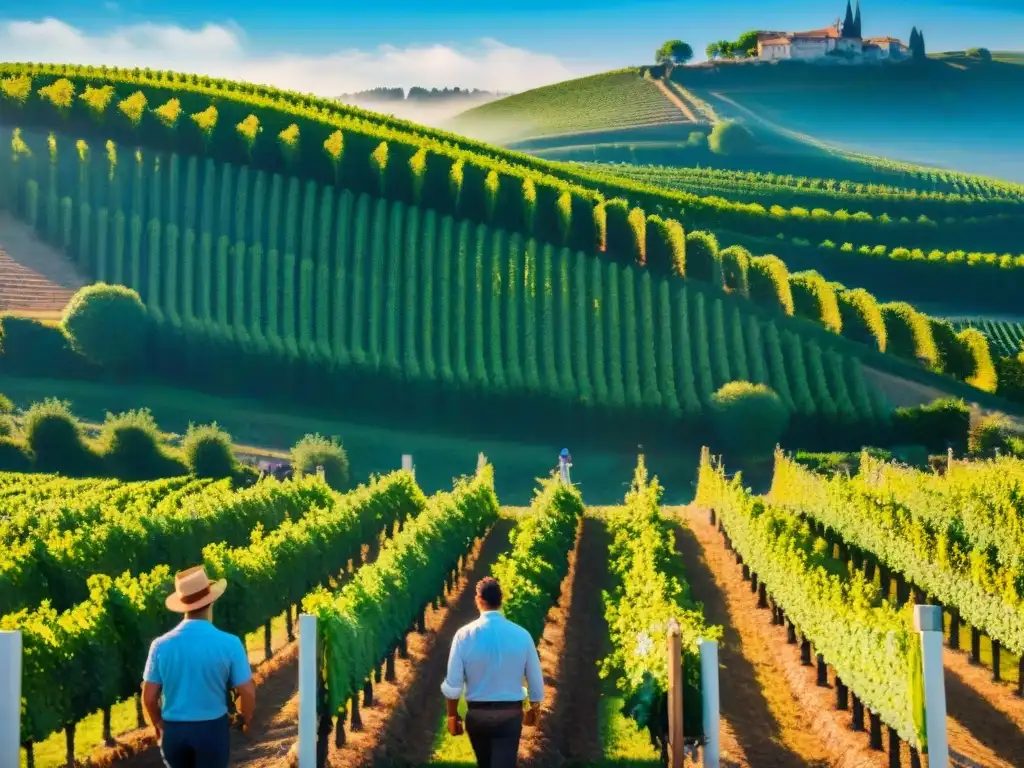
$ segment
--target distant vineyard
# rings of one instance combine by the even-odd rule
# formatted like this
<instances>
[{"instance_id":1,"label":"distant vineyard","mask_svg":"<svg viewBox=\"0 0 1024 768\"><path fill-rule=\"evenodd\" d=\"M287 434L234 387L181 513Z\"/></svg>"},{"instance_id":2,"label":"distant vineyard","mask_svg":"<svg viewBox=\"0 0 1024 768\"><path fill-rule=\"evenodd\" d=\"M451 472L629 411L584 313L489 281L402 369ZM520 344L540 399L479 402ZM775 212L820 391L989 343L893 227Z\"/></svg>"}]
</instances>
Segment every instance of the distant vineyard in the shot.
<instances>
[{"instance_id":1,"label":"distant vineyard","mask_svg":"<svg viewBox=\"0 0 1024 768\"><path fill-rule=\"evenodd\" d=\"M953 321L953 325L959 329L966 328L976 328L986 336L994 352L1002 356L1015 356L1024 350L1024 322L1020 322L982 318L960 319Z\"/></svg>"},{"instance_id":2,"label":"distant vineyard","mask_svg":"<svg viewBox=\"0 0 1024 768\"><path fill-rule=\"evenodd\" d=\"M495 142L505 142L561 133L576 133L593 129L607 130L665 123L685 123L682 113L665 96L653 81L643 78L637 70L630 69L572 80L536 89L468 110L450 121L449 126L452 130L482 137Z\"/></svg>"},{"instance_id":3,"label":"distant vineyard","mask_svg":"<svg viewBox=\"0 0 1024 768\"><path fill-rule=\"evenodd\" d=\"M831 208L838 205L864 211L874 216L884 214L916 218L923 214L942 221L949 217L964 217L1003 213L1020 214L1024 205L1024 187L1008 187L980 182L965 184L950 192L880 184L860 183L844 180L812 178L788 175L704 168L619 164L587 163L586 167L640 181L703 195L718 195L742 202L760 202L767 199L778 205Z\"/></svg>"},{"instance_id":4,"label":"distant vineyard","mask_svg":"<svg viewBox=\"0 0 1024 768\"><path fill-rule=\"evenodd\" d=\"M373 376L426 391L474 392L514 404L536 397L555 406L596 408L618 420L664 416L693 420L703 413L715 389L737 377L769 383L800 416L837 418L847 424L885 420L888 407L863 379L859 363L829 348L827 337L813 341L717 292L638 269L415 207L318 185L190 158L183 166L177 156L151 158L142 154L112 177L83 170L74 178L66 172L26 183L26 215L46 239L71 253L85 273L137 289L171 345L185 345L184 359L197 361L196 377L207 375L200 351L206 346L233 346L241 370L262 371L255 379L278 380L287 368L329 377L339 370L355 377ZM716 280L715 254L693 248L689 270ZM752 292L779 306L771 282L759 287L755 276ZM76 200L61 194L61 186L76 191Z\"/></svg>"}]
</instances>

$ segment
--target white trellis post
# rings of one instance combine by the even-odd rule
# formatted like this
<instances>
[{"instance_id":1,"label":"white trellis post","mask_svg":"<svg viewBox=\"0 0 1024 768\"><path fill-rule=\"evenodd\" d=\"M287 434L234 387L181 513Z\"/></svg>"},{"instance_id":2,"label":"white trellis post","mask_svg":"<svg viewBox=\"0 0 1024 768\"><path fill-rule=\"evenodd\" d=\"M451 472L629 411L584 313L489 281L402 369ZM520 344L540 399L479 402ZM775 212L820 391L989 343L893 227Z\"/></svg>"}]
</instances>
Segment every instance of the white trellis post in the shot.
<instances>
[{"instance_id":1,"label":"white trellis post","mask_svg":"<svg viewBox=\"0 0 1024 768\"><path fill-rule=\"evenodd\" d=\"M667 649L668 677L668 768L684 768L685 750L683 726L683 677L680 626L675 618L669 620Z\"/></svg>"},{"instance_id":2,"label":"white trellis post","mask_svg":"<svg viewBox=\"0 0 1024 768\"><path fill-rule=\"evenodd\" d=\"M407 454L402 456L402 470L410 472L415 477L415 468L412 455Z\"/></svg>"},{"instance_id":3,"label":"white trellis post","mask_svg":"<svg viewBox=\"0 0 1024 768\"><path fill-rule=\"evenodd\" d=\"M299 639L299 707L298 738L298 768L315 768L317 753L317 700L318 692L317 619L314 615L301 614L298 621Z\"/></svg>"},{"instance_id":4,"label":"white trellis post","mask_svg":"<svg viewBox=\"0 0 1024 768\"><path fill-rule=\"evenodd\" d=\"M919 632L922 652L924 691L925 695L928 768L947 768L949 764L946 718L946 703L944 683L942 610L940 606L914 605L914 628Z\"/></svg>"},{"instance_id":5,"label":"white trellis post","mask_svg":"<svg viewBox=\"0 0 1024 768\"><path fill-rule=\"evenodd\" d=\"M700 639L699 644L701 671L701 685L704 741L703 752L703 768L720 768L720 715L718 647L717 641Z\"/></svg>"},{"instance_id":6,"label":"white trellis post","mask_svg":"<svg viewBox=\"0 0 1024 768\"><path fill-rule=\"evenodd\" d=\"M22 670L22 636L20 631L0 631L0 766L18 766L20 762L20 726Z\"/></svg>"}]
</instances>

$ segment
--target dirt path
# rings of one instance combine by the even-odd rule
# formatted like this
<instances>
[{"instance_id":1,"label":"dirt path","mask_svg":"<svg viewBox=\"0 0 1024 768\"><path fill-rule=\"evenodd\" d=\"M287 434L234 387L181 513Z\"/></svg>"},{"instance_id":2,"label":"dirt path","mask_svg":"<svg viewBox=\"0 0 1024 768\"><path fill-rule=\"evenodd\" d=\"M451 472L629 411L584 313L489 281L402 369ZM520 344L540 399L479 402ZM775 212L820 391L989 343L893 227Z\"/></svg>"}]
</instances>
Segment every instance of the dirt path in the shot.
<instances>
[{"instance_id":1,"label":"dirt path","mask_svg":"<svg viewBox=\"0 0 1024 768\"><path fill-rule=\"evenodd\" d=\"M520 750L520 764L529 768L597 762L601 759L603 747L600 729L600 704L601 682L598 673L598 663L608 651L608 634L601 593L608 583L607 559L609 535L603 522L593 517L584 517L557 604L549 611L539 650L545 681L545 695L540 729L525 729Z\"/></svg>"},{"instance_id":2,"label":"dirt path","mask_svg":"<svg viewBox=\"0 0 1024 768\"><path fill-rule=\"evenodd\" d=\"M948 650L944 652L945 681L948 716L964 731L968 732L978 741L988 746L997 757L1017 766L1024 765L1024 701L1016 696L1013 685L992 682L991 670L971 664L966 653Z\"/></svg>"},{"instance_id":3,"label":"dirt path","mask_svg":"<svg viewBox=\"0 0 1024 768\"><path fill-rule=\"evenodd\" d=\"M784 673L776 663L772 639L764 634L759 613L753 609L749 590L738 574L723 547L714 541L715 534L705 519L683 514L687 527L677 527L677 542L694 598L702 602L707 622L723 626L723 636L720 646L720 665L721 745L725 762L746 767L776 766L780 768L831 765L828 752L812 729L813 717L797 706Z\"/></svg>"},{"instance_id":4,"label":"dirt path","mask_svg":"<svg viewBox=\"0 0 1024 768\"><path fill-rule=\"evenodd\" d=\"M695 114L688 104L687 104L660 79L655 79L655 83L662 92L665 97L677 107L684 116L688 122L696 123L701 122Z\"/></svg>"},{"instance_id":5,"label":"dirt path","mask_svg":"<svg viewBox=\"0 0 1024 768\"><path fill-rule=\"evenodd\" d=\"M396 660L396 682L375 684L373 705L360 710L364 729L356 733L347 728L347 743L341 748L332 747L329 757L329 765L344 768L377 764L417 764L428 760L444 705L440 685L445 675L449 648L456 631L477 616L474 600L476 582L488 573L500 554L506 550L513 521L502 518L475 548L458 584L438 610L428 609L426 619L427 631L423 634L411 633L408 637L408 658ZM247 763L246 765L269 766L275 763Z\"/></svg>"}]
</instances>

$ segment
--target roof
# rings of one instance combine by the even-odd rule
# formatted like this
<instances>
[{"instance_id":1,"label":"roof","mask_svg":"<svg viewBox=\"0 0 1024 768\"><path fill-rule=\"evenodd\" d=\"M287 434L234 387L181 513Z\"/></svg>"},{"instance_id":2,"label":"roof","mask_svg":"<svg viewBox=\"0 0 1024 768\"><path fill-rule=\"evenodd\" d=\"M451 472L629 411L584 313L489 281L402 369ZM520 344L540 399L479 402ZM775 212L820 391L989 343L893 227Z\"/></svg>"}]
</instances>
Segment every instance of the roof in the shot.
<instances>
[{"instance_id":1,"label":"roof","mask_svg":"<svg viewBox=\"0 0 1024 768\"><path fill-rule=\"evenodd\" d=\"M758 31L757 36L758 42L766 41L779 38L786 38L789 33L778 31Z\"/></svg>"},{"instance_id":2,"label":"roof","mask_svg":"<svg viewBox=\"0 0 1024 768\"><path fill-rule=\"evenodd\" d=\"M867 43L896 43L903 44L899 39L887 36L882 37L878 37L866 38L863 40Z\"/></svg>"},{"instance_id":3,"label":"roof","mask_svg":"<svg viewBox=\"0 0 1024 768\"><path fill-rule=\"evenodd\" d=\"M757 41L759 45L789 45L791 40L787 37L776 37Z\"/></svg>"},{"instance_id":4,"label":"roof","mask_svg":"<svg viewBox=\"0 0 1024 768\"><path fill-rule=\"evenodd\" d=\"M841 36L838 28L834 26L822 29L804 32L792 33L790 36L791 38L818 39L826 38L837 39Z\"/></svg>"}]
</instances>

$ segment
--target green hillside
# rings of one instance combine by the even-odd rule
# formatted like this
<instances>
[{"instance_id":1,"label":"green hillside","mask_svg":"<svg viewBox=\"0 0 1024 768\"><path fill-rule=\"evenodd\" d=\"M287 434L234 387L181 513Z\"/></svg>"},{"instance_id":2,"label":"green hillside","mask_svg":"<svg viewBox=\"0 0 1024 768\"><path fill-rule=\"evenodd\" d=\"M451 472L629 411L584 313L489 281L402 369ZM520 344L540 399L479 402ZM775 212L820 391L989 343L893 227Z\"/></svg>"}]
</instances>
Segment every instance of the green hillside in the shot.
<instances>
[{"instance_id":1,"label":"green hillside","mask_svg":"<svg viewBox=\"0 0 1024 768\"><path fill-rule=\"evenodd\" d=\"M643 77L637 69L626 69L567 81L507 97L467 110L450 121L446 126L455 132L496 143L506 143L541 137L601 131L617 131L653 126L673 125L680 132L692 122L669 99L654 80Z\"/></svg>"},{"instance_id":2,"label":"green hillside","mask_svg":"<svg viewBox=\"0 0 1024 768\"><path fill-rule=\"evenodd\" d=\"M963 381L994 390L987 348L967 332L958 336L906 305L879 306L870 293L845 291L813 273L792 274L781 260L726 248L698 230L724 227L757 239L784 229L790 237L859 233L910 245L932 233L926 222L758 207L684 193L595 171L564 166L322 101L252 85L175 74L9 65L0 84L0 119L12 133L12 154L0 155L1 203L95 279L126 284L143 296L155 328L138 367L165 381L216 392L314 404L360 419L440 430L562 442L565 436L619 445L678 441L682 429L699 435L716 388L735 378L769 382L791 409L793 434L810 444L860 441L859 434L884 435L889 411L869 372L883 371L1000 407L1012 407ZM108 376L63 346L58 332L4 320L4 367L40 375Z\"/></svg>"}]
</instances>

